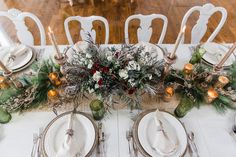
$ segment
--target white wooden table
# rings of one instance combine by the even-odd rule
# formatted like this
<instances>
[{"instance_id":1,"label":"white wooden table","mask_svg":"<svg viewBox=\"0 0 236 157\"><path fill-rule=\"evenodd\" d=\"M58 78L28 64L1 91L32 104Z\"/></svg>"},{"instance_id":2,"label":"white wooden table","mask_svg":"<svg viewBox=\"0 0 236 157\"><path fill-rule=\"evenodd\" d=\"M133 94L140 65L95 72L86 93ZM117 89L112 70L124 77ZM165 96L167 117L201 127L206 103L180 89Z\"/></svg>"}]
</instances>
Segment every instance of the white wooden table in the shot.
<instances>
[{"instance_id":1,"label":"white wooden table","mask_svg":"<svg viewBox=\"0 0 236 157\"><path fill-rule=\"evenodd\" d=\"M195 141L199 151L200 157L236 157L236 140L229 134L232 129L234 114L235 114L232 110L223 115L217 113L213 107L208 105L209 106L204 106L199 109L194 108L183 118L180 120L185 124L187 131L193 131L195 134ZM21 115L14 114L11 122L5 125L0 125L0 157L29 157L31 152L33 140L33 133L37 133L40 127L44 127L56 116L51 112L28 112ZM129 110L125 109L120 110L115 110L106 118L103 121L105 133L107 137L106 141L107 151L106 157L129 157L128 143L126 139L126 132L133 124ZM174 66L177 68L183 68L184 64L187 63L191 55L188 45L182 45L178 50L177 54L178 60ZM50 55L53 51L53 47L46 47L45 55ZM171 48L171 45L162 45Z\"/></svg>"}]
</instances>

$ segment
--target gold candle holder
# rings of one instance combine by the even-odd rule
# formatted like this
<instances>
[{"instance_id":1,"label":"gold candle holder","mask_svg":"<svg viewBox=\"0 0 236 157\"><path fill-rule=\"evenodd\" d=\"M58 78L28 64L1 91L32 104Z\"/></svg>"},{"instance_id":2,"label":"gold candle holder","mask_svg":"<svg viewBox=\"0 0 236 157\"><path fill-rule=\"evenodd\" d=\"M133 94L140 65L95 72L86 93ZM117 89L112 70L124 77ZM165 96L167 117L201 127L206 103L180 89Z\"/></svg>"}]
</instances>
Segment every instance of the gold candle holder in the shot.
<instances>
[{"instance_id":1,"label":"gold candle holder","mask_svg":"<svg viewBox=\"0 0 236 157\"><path fill-rule=\"evenodd\" d=\"M219 76L217 81L214 86L216 88L222 88L229 83L229 79L227 77L223 76Z\"/></svg>"},{"instance_id":2,"label":"gold candle holder","mask_svg":"<svg viewBox=\"0 0 236 157\"><path fill-rule=\"evenodd\" d=\"M59 94L57 90L52 89L50 90L49 90L47 94L48 98L48 100L53 102L54 101L58 100L59 96Z\"/></svg>"},{"instance_id":3,"label":"gold candle holder","mask_svg":"<svg viewBox=\"0 0 236 157\"><path fill-rule=\"evenodd\" d=\"M6 89L10 87L10 85L8 83L7 79L5 77L1 76L0 77L0 89Z\"/></svg>"},{"instance_id":4,"label":"gold candle holder","mask_svg":"<svg viewBox=\"0 0 236 157\"><path fill-rule=\"evenodd\" d=\"M207 100L206 98L207 103L210 103L214 101L219 95L218 93L214 88L210 87L207 92Z\"/></svg>"},{"instance_id":5,"label":"gold candle holder","mask_svg":"<svg viewBox=\"0 0 236 157\"><path fill-rule=\"evenodd\" d=\"M61 85L62 83L59 77L58 73L54 72L52 74L51 72L48 76L52 84L56 85L57 86Z\"/></svg>"},{"instance_id":6,"label":"gold candle holder","mask_svg":"<svg viewBox=\"0 0 236 157\"><path fill-rule=\"evenodd\" d=\"M184 65L184 73L188 75L192 73L193 69L193 65L190 63L188 63Z\"/></svg>"},{"instance_id":7,"label":"gold candle holder","mask_svg":"<svg viewBox=\"0 0 236 157\"><path fill-rule=\"evenodd\" d=\"M165 93L163 99L166 103L167 102L171 101L172 98L174 94L174 89L172 87L168 87L165 89Z\"/></svg>"}]
</instances>

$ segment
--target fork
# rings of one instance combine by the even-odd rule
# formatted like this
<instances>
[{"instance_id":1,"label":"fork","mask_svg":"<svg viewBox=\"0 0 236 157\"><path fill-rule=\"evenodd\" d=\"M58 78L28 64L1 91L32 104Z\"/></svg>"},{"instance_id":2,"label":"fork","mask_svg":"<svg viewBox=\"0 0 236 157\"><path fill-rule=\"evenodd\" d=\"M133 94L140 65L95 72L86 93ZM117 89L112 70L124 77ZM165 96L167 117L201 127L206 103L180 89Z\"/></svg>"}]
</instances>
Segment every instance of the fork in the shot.
<instances>
[{"instance_id":1,"label":"fork","mask_svg":"<svg viewBox=\"0 0 236 157\"><path fill-rule=\"evenodd\" d=\"M130 131L128 131L130 130L126 131L126 138L128 142L129 154L131 155L130 141L131 140Z\"/></svg>"},{"instance_id":2,"label":"fork","mask_svg":"<svg viewBox=\"0 0 236 157\"><path fill-rule=\"evenodd\" d=\"M138 157L138 151L136 146L134 142L134 139L132 129L130 129L129 132L129 134L131 138L132 142L132 146L134 154L135 157Z\"/></svg>"},{"instance_id":3,"label":"fork","mask_svg":"<svg viewBox=\"0 0 236 157\"><path fill-rule=\"evenodd\" d=\"M33 147L31 153L31 157L35 157L36 146L38 141L38 137L37 133L34 133L33 136Z\"/></svg>"},{"instance_id":4,"label":"fork","mask_svg":"<svg viewBox=\"0 0 236 157\"><path fill-rule=\"evenodd\" d=\"M39 130L38 139L37 152L37 157L40 157L41 155L41 141L43 133L43 129L44 131L43 127L40 127Z\"/></svg>"},{"instance_id":5,"label":"fork","mask_svg":"<svg viewBox=\"0 0 236 157\"><path fill-rule=\"evenodd\" d=\"M188 136L188 132L187 135L187 146L191 157L193 156L193 149L190 143L191 142ZM186 131L187 133L186 127L184 123L182 123Z\"/></svg>"}]
</instances>

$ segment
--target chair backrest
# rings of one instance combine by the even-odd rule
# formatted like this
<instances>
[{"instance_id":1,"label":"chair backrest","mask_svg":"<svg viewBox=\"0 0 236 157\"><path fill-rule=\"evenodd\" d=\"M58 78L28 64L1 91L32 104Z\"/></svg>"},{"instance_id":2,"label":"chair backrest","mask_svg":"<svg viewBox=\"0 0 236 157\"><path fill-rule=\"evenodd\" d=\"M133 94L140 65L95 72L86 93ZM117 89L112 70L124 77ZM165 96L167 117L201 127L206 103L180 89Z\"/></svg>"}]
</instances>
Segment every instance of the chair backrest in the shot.
<instances>
[{"instance_id":1,"label":"chair backrest","mask_svg":"<svg viewBox=\"0 0 236 157\"><path fill-rule=\"evenodd\" d=\"M108 22L104 17L98 16L80 17L82 16L70 16L72 17L68 17L64 22L64 26L67 38L70 45L73 45L74 43L71 37L71 35L69 29L69 22L73 21L77 21L80 22L81 26L80 35L82 39L82 40L86 40L88 36L86 35L89 33L94 41L95 43L96 37L96 32L93 28L93 22L96 21L100 21L104 23L105 27L105 34L106 32L105 39L105 44L108 44L109 38L109 27Z\"/></svg>"},{"instance_id":2,"label":"chair backrest","mask_svg":"<svg viewBox=\"0 0 236 157\"><path fill-rule=\"evenodd\" d=\"M17 32L17 36L20 42L26 45L34 46L34 39L32 34L28 29L28 28L25 24L25 18L28 17L32 19L36 24L39 29L40 33L41 45L45 45L46 43L45 31L43 26L39 19L34 14L27 12L22 12L19 10L14 8L7 11L0 11L0 16L3 16L8 18L12 21L15 26Z\"/></svg>"},{"instance_id":3,"label":"chair backrest","mask_svg":"<svg viewBox=\"0 0 236 157\"><path fill-rule=\"evenodd\" d=\"M6 32L2 25L1 24L0 22L0 46L5 46L9 47L14 44L14 43L10 37Z\"/></svg>"},{"instance_id":4,"label":"chair backrest","mask_svg":"<svg viewBox=\"0 0 236 157\"><path fill-rule=\"evenodd\" d=\"M163 28L159 39L158 44L161 44L163 41L166 33L168 22L168 20L166 16L159 14L154 14L148 15L136 14L138 15L133 15L129 16L125 22L125 40L126 44L129 44L129 32L128 34L129 25L130 21L134 19L139 19L140 21L140 25L137 31L138 42L139 41L149 42L151 38L153 30L152 27L152 21L155 19L159 19L163 20L164 24L163 23Z\"/></svg>"},{"instance_id":5,"label":"chair backrest","mask_svg":"<svg viewBox=\"0 0 236 157\"><path fill-rule=\"evenodd\" d=\"M211 42L216 36L219 32L220 30L223 26L226 20L227 16L227 12L225 8L221 7L216 7L212 4L210 3L208 3L202 6L195 6L193 7L189 10L188 11L183 18L181 25L181 28L183 28L187 21L189 17L193 12L198 11L200 12L199 18L195 25L193 26L191 34L191 43L194 44L198 44L201 40L205 34L207 30L207 26L209 18L216 12L221 12L222 16L220 22L214 31L210 36L207 41L207 42ZM182 41L184 42L184 38Z\"/></svg>"}]
</instances>

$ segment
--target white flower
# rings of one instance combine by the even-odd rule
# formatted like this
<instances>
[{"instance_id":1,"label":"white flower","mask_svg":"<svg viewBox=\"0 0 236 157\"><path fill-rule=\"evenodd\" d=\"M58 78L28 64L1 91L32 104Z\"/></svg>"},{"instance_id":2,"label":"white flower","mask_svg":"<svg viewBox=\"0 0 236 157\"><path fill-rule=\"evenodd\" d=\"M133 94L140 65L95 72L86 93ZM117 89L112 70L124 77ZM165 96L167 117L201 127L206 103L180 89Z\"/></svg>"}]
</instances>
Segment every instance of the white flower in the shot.
<instances>
[{"instance_id":1,"label":"white flower","mask_svg":"<svg viewBox=\"0 0 236 157\"><path fill-rule=\"evenodd\" d=\"M133 88L135 85L136 84L134 79L129 79L128 81Z\"/></svg>"},{"instance_id":2,"label":"white flower","mask_svg":"<svg viewBox=\"0 0 236 157\"><path fill-rule=\"evenodd\" d=\"M88 64L88 60L84 58L81 58L80 61L82 64L87 65Z\"/></svg>"},{"instance_id":3,"label":"white flower","mask_svg":"<svg viewBox=\"0 0 236 157\"><path fill-rule=\"evenodd\" d=\"M93 93L94 91L94 89L89 89L91 88L88 89L89 93Z\"/></svg>"},{"instance_id":4,"label":"white flower","mask_svg":"<svg viewBox=\"0 0 236 157\"><path fill-rule=\"evenodd\" d=\"M122 70L119 70L119 76L124 79L127 79L128 77L128 71L124 69L120 69Z\"/></svg>"},{"instance_id":5,"label":"white flower","mask_svg":"<svg viewBox=\"0 0 236 157\"><path fill-rule=\"evenodd\" d=\"M112 61L112 56L108 56L107 59L108 61Z\"/></svg>"},{"instance_id":6,"label":"white flower","mask_svg":"<svg viewBox=\"0 0 236 157\"><path fill-rule=\"evenodd\" d=\"M86 53L86 58L90 58L88 59L92 58L92 55L88 53Z\"/></svg>"},{"instance_id":7,"label":"white flower","mask_svg":"<svg viewBox=\"0 0 236 157\"><path fill-rule=\"evenodd\" d=\"M93 65L93 61L91 60L89 60L89 63L87 67L89 68L87 69L91 69Z\"/></svg>"},{"instance_id":8,"label":"white flower","mask_svg":"<svg viewBox=\"0 0 236 157\"><path fill-rule=\"evenodd\" d=\"M149 81L150 80L152 79L152 74L148 74Z\"/></svg>"},{"instance_id":9,"label":"white flower","mask_svg":"<svg viewBox=\"0 0 236 157\"><path fill-rule=\"evenodd\" d=\"M133 56L131 54L127 54L126 57L129 59L133 59Z\"/></svg>"},{"instance_id":10,"label":"white flower","mask_svg":"<svg viewBox=\"0 0 236 157\"><path fill-rule=\"evenodd\" d=\"M96 71L93 76L94 81L98 82L101 78L101 73L98 71Z\"/></svg>"},{"instance_id":11,"label":"white flower","mask_svg":"<svg viewBox=\"0 0 236 157\"><path fill-rule=\"evenodd\" d=\"M111 61L113 57L111 56L113 55L111 51L107 50L109 51L106 51L106 56L108 61Z\"/></svg>"},{"instance_id":12,"label":"white flower","mask_svg":"<svg viewBox=\"0 0 236 157\"><path fill-rule=\"evenodd\" d=\"M139 71L140 69L140 65L135 61L129 61L127 68L129 70L135 70Z\"/></svg>"},{"instance_id":13,"label":"white flower","mask_svg":"<svg viewBox=\"0 0 236 157\"><path fill-rule=\"evenodd\" d=\"M97 84L95 84L95 89L98 89L99 87L99 85Z\"/></svg>"}]
</instances>

